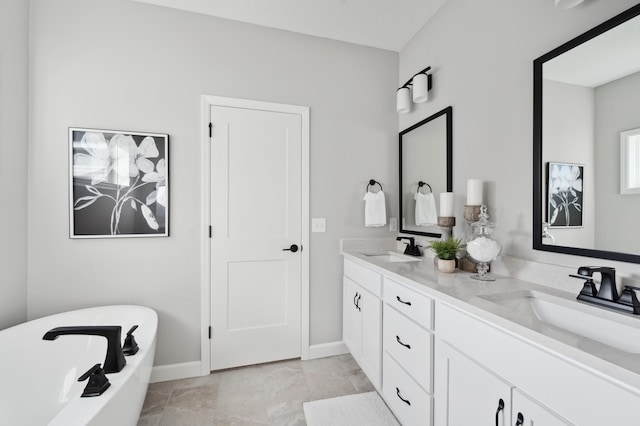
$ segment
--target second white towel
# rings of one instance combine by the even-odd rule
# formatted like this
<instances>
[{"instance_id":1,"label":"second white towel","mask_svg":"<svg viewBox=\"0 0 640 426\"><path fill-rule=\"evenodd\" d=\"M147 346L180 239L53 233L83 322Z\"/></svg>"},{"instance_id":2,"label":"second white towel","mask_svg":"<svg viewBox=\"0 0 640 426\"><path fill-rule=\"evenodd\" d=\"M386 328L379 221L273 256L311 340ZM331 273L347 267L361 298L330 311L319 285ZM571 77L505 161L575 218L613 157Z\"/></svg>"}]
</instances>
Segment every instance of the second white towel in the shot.
<instances>
[{"instance_id":1,"label":"second white towel","mask_svg":"<svg viewBox=\"0 0 640 426\"><path fill-rule=\"evenodd\" d=\"M363 199L365 202L365 226L370 227L380 227L386 225L386 214L385 197L383 191L375 192L366 191Z\"/></svg>"},{"instance_id":2,"label":"second white towel","mask_svg":"<svg viewBox=\"0 0 640 426\"><path fill-rule=\"evenodd\" d=\"M415 218L417 226L429 226L437 224L437 217L435 199L432 193L425 194L418 191L414 196L415 201Z\"/></svg>"}]
</instances>

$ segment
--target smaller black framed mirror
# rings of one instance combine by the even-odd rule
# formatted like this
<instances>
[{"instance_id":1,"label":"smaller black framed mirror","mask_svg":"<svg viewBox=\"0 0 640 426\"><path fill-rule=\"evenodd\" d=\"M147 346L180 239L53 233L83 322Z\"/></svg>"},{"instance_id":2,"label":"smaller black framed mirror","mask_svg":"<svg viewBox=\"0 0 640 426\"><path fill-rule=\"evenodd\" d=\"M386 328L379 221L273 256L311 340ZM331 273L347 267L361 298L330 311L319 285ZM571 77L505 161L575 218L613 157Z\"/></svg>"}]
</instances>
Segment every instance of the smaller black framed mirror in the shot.
<instances>
[{"instance_id":1,"label":"smaller black framed mirror","mask_svg":"<svg viewBox=\"0 0 640 426\"><path fill-rule=\"evenodd\" d=\"M400 219L399 228L400 233L428 236L440 238L442 233L437 225L437 216L439 209L439 193L452 191L452 107L449 106L404 130L399 133L399 215Z\"/></svg>"}]
</instances>

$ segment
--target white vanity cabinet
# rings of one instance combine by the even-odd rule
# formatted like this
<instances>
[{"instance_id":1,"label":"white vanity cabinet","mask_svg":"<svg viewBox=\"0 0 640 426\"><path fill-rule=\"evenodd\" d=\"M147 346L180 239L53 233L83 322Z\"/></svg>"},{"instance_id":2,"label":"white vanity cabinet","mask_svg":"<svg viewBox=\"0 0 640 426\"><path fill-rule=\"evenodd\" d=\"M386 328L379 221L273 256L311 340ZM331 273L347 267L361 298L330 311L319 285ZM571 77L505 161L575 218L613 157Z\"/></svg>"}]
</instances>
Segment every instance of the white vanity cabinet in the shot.
<instances>
[{"instance_id":1,"label":"white vanity cabinet","mask_svg":"<svg viewBox=\"0 0 640 426\"><path fill-rule=\"evenodd\" d=\"M353 356L376 389L380 390L381 386L382 355L382 303L381 298L382 276L378 273L346 259L344 265L343 290L343 340Z\"/></svg>"},{"instance_id":2,"label":"white vanity cabinet","mask_svg":"<svg viewBox=\"0 0 640 426\"><path fill-rule=\"evenodd\" d=\"M431 425L432 414L433 372L433 337L432 333L433 321L433 300L422 294L416 292L395 281L385 277L383 289L384 299L383 334L383 397L401 423L406 426L415 425Z\"/></svg>"}]
</instances>

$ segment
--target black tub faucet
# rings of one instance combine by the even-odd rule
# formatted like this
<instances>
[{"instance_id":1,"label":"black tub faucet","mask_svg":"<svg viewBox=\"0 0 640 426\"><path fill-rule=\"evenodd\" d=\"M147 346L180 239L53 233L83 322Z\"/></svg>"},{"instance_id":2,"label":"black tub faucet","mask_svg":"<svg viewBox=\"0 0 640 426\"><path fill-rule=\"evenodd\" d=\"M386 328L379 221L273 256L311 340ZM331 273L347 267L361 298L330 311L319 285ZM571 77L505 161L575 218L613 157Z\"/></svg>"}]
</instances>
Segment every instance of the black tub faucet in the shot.
<instances>
[{"instance_id":1,"label":"black tub faucet","mask_svg":"<svg viewBox=\"0 0 640 426\"><path fill-rule=\"evenodd\" d=\"M121 344L121 326L70 326L66 327L59 327L49 330L43 337L44 340L53 340L62 335L91 335L102 336L106 338L108 343L106 356L103 369L105 373L115 373L120 371L125 367L126 363Z\"/></svg>"},{"instance_id":2,"label":"black tub faucet","mask_svg":"<svg viewBox=\"0 0 640 426\"><path fill-rule=\"evenodd\" d=\"M408 240L409 242L406 247L404 253L406 255L414 256L418 257L422 256L422 253L421 253L418 245L415 245L415 239L412 237L397 237L396 240L399 241L404 240Z\"/></svg>"}]
</instances>

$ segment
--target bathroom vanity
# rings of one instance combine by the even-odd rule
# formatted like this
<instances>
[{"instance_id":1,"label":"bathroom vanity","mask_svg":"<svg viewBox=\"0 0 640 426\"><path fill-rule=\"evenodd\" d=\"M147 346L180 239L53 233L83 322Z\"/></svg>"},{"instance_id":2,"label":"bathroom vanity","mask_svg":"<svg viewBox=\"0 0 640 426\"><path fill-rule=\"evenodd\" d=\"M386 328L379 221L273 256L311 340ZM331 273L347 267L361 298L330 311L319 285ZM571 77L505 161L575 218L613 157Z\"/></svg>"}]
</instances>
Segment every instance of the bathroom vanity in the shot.
<instances>
[{"instance_id":1,"label":"bathroom vanity","mask_svg":"<svg viewBox=\"0 0 640 426\"><path fill-rule=\"evenodd\" d=\"M440 274L434 266L432 258L415 258L392 252L359 250L344 253L344 341L363 370L403 425L606 425L639 425L640 418L640 318L578 303L573 295L553 288L499 276L496 281L489 284L470 279L470 273Z\"/></svg>"}]
</instances>

